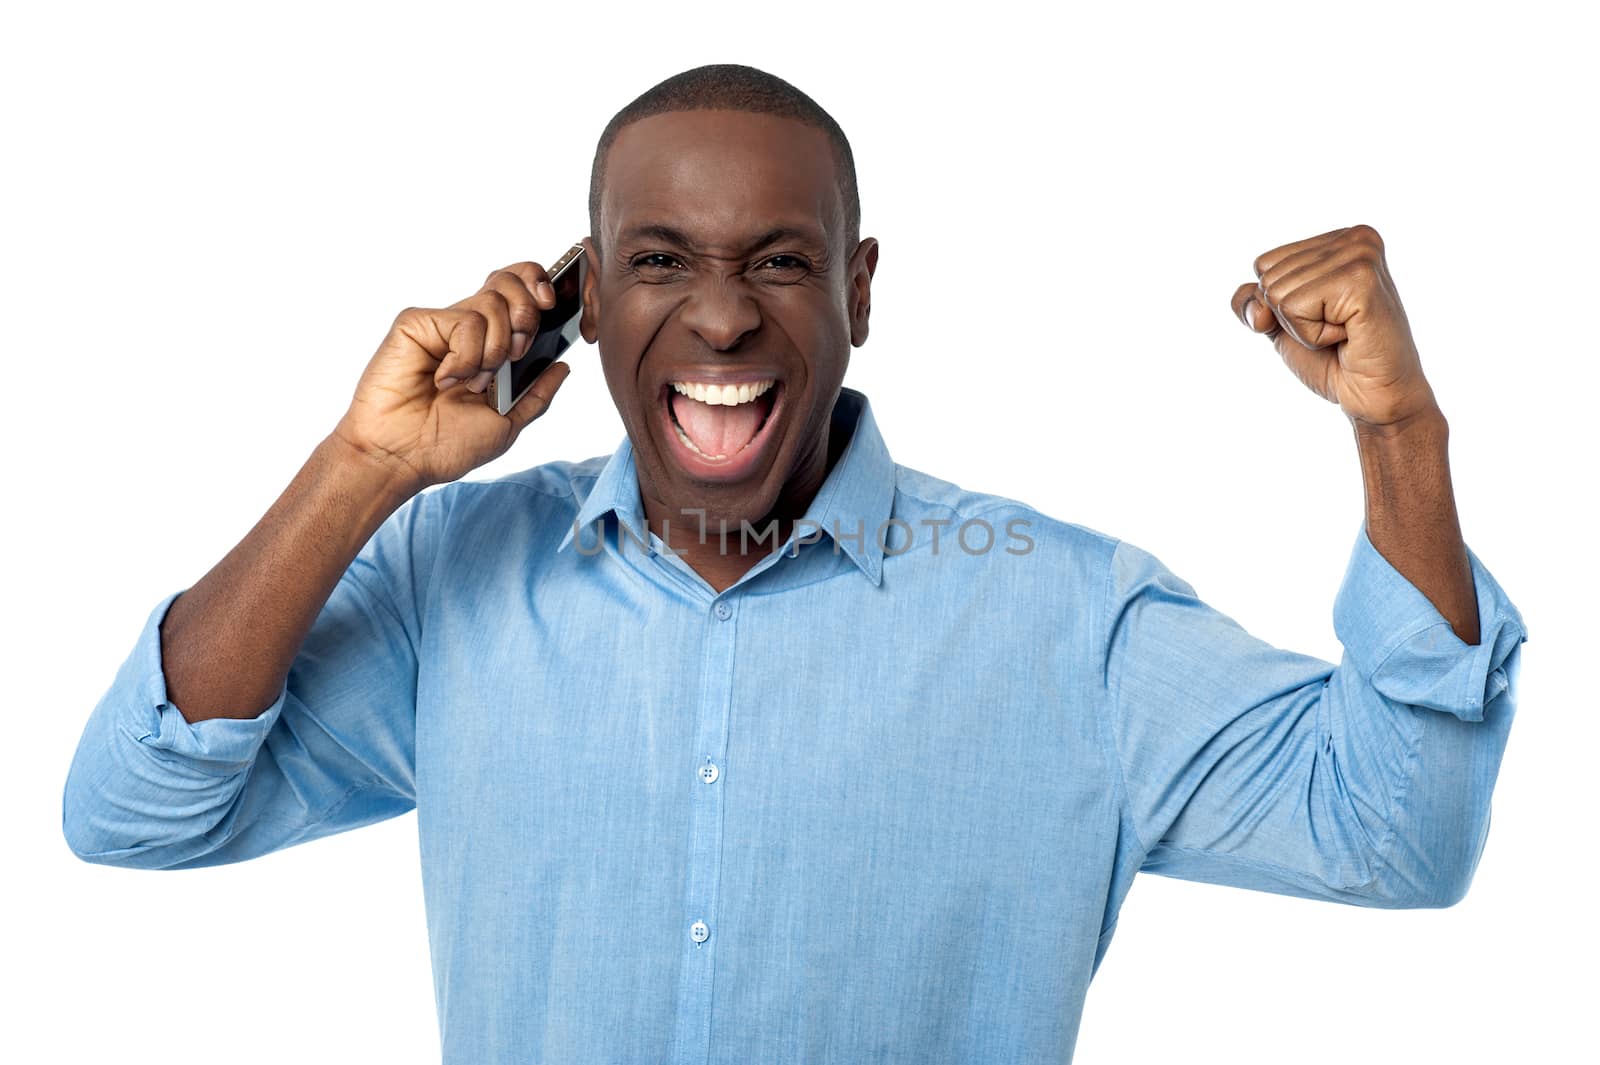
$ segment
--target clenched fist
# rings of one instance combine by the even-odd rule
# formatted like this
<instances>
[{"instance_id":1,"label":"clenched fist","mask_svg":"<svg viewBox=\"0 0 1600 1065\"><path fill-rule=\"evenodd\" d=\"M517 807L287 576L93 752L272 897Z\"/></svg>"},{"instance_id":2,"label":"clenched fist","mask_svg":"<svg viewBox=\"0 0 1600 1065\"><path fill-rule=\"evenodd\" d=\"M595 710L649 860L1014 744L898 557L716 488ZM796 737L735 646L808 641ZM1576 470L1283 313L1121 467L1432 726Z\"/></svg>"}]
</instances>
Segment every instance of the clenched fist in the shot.
<instances>
[{"instance_id":1,"label":"clenched fist","mask_svg":"<svg viewBox=\"0 0 1600 1065\"><path fill-rule=\"evenodd\" d=\"M561 360L545 369L505 417L486 402L483 393L498 366L524 356L538 327L540 310L553 308L556 300L545 271L538 263L521 262L490 273L479 293L443 309L408 308L399 314L358 382L350 408L334 432L349 445L391 467L399 480L418 491L430 485L452 481L506 452L524 427L544 412L571 369Z\"/></svg>"},{"instance_id":2,"label":"clenched fist","mask_svg":"<svg viewBox=\"0 0 1600 1065\"><path fill-rule=\"evenodd\" d=\"M1357 225L1281 246L1259 256L1253 264L1258 281L1238 286L1232 298L1232 309L1253 331L1264 331L1290 369L1313 391L1340 406L1350 419L1373 427L1396 426L1416 415L1436 410L1435 398L1425 378L1400 299L1385 262L1383 241L1371 226Z\"/></svg>"}]
</instances>

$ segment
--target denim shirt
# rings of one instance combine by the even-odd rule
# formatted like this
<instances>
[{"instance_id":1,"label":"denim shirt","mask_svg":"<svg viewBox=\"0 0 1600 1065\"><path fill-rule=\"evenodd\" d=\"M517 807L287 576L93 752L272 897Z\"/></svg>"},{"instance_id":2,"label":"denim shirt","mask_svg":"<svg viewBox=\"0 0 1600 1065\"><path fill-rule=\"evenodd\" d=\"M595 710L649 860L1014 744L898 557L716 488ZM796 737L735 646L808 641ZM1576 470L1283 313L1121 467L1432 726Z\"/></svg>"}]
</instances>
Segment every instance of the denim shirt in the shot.
<instances>
[{"instance_id":1,"label":"denim shirt","mask_svg":"<svg viewBox=\"0 0 1600 1065\"><path fill-rule=\"evenodd\" d=\"M1470 647L1358 529L1332 614L1343 655L1338 665L1257 640L1143 549L1005 498L976 493L892 462L863 394L844 389L833 417L849 443L791 537L720 595L647 529L631 450L425 490L387 519L337 583L272 704L253 719L187 722L167 697L158 625L178 591L157 603L87 725L65 784L64 834L84 860L174 870L233 862L416 810L444 1062L1007 1063L1070 1061L1084 999L1137 871L1369 907L1447 907L1465 893L1486 841L1492 790L1512 720L1524 623L1496 581L1469 550L1482 638Z\"/></svg>"}]
</instances>

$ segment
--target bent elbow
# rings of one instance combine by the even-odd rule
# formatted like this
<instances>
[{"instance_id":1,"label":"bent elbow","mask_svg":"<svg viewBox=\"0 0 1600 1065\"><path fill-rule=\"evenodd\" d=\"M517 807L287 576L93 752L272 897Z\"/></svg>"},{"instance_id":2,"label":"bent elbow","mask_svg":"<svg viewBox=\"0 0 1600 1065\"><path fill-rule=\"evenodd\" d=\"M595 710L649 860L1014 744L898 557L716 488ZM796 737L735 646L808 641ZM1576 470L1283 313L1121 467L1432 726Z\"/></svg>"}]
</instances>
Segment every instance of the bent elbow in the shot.
<instances>
[{"instance_id":1,"label":"bent elbow","mask_svg":"<svg viewBox=\"0 0 1600 1065\"><path fill-rule=\"evenodd\" d=\"M75 857L92 864L130 867L148 867L155 842L141 833L139 824L125 816L118 816L118 805L106 796L86 789L79 774L70 773L62 797L61 829L64 840Z\"/></svg>"},{"instance_id":2,"label":"bent elbow","mask_svg":"<svg viewBox=\"0 0 1600 1065\"><path fill-rule=\"evenodd\" d=\"M128 847L126 841L116 839L106 825L96 817L91 805L76 795L70 780L63 796L61 825L63 837L68 847L77 858L89 863L112 865L119 864L119 860L137 852L138 847Z\"/></svg>"},{"instance_id":3,"label":"bent elbow","mask_svg":"<svg viewBox=\"0 0 1600 1065\"><path fill-rule=\"evenodd\" d=\"M1473 881L1481 857L1484 834L1478 834L1475 846L1438 847L1424 860L1417 859L1404 863L1404 869L1388 864L1388 877L1379 879L1380 899L1374 904L1390 908L1439 909L1453 907L1465 898Z\"/></svg>"},{"instance_id":4,"label":"bent elbow","mask_svg":"<svg viewBox=\"0 0 1600 1065\"><path fill-rule=\"evenodd\" d=\"M1479 803L1457 803L1453 806L1427 805L1432 812L1428 817L1414 818L1388 841L1380 862L1385 874L1377 879L1382 894L1390 897L1377 904L1399 908L1443 909L1455 906L1467 896L1484 852L1492 818L1492 806L1486 801Z\"/></svg>"},{"instance_id":5,"label":"bent elbow","mask_svg":"<svg viewBox=\"0 0 1600 1065\"><path fill-rule=\"evenodd\" d=\"M1400 883L1381 880L1366 887L1349 900L1363 906L1384 909L1441 909L1453 907L1465 897L1469 889L1473 876L1470 870L1465 873L1422 882Z\"/></svg>"},{"instance_id":6,"label":"bent elbow","mask_svg":"<svg viewBox=\"0 0 1600 1065\"><path fill-rule=\"evenodd\" d=\"M1443 909L1455 906L1466 897L1473 878L1473 871L1469 869L1463 873L1441 879L1425 885L1420 885L1414 890L1398 897L1395 907L1413 909Z\"/></svg>"},{"instance_id":7,"label":"bent elbow","mask_svg":"<svg viewBox=\"0 0 1600 1065\"><path fill-rule=\"evenodd\" d=\"M68 847L75 856L83 861L98 864L110 864L110 857L118 849L108 845L107 837L93 824L91 819L75 807L69 799L63 806L62 827L63 836Z\"/></svg>"},{"instance_id":8,"label":"bent elbow","mask_svg":"<svg viewBox=\"0 0 1600 1065\"><path fill-rule=\"evenodd\" d=\"M1426 894L1422 904L1426 908L1448 908L1456 905L1465 898L1475 877L1482 851L1481 844L1464 861L1458 862L1449 875L1441 877L1434 885L1432 891Z\"/></svg>"}]
</instances>

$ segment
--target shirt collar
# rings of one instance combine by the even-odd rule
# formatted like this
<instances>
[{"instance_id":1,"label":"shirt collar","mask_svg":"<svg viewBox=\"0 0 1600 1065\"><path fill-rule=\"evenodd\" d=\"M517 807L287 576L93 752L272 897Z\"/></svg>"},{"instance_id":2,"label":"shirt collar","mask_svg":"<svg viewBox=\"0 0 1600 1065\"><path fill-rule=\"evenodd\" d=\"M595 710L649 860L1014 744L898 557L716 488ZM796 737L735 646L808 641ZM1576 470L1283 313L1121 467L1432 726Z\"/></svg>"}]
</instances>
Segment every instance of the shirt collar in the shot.
<instances>
[{"instance_id":1,"label":"shirt collar","mask_svg":"<svg viewBox=\"0 0 1600 1065\"><path fill-rule=\"evenodd\" d=\"M633 533L636 542L648 542L648 532L635 470L631 440L625 436L597 477L557 550L562 551L571 543L577 530L589 528L610 512Z\"/></svg>"},{"instance_id":2,"label":"shirt collar","mask_svg":"<svg viewBox=\"0 0 1600 1065\"><path fill-rule=\"evenodd\" d=\"M802 518L797 534L815 540L819 534L829 536L873 584L880 584L887 521L891 514L895 485L895 466L879 431L867 397L857 390L842 387L833 411L830 435L849 435L849 441ZM639 489L631 439L625 438L602 469L557 550L565 550L577 530L586 528L611 513L642 543L649 537Z\"/></svg>"}]
</instances>

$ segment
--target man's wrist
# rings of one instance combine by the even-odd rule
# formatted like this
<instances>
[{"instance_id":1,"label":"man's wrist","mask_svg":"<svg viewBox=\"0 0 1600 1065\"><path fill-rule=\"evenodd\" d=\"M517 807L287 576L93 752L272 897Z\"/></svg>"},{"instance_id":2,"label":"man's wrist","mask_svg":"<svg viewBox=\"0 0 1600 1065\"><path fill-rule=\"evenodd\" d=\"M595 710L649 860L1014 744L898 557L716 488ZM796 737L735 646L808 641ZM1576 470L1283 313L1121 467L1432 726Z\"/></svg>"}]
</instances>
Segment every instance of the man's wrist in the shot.
<instances>
[{"instance_id":1,"label":"man's wrist","mask_svg":"<svg viewBox=\"0 0 1600 1065\"><path fill-rule=\"evenodd\" d=\"M392 512L427 486L416 479L415 473L401 464L363 450L336 431L329 434L318 446L317 450L331 476L337 479L347 496L369 500L386 513Z\"/></svg>"},{"instance_id":2,"label":"man's wrist","mask_svg":"<svg viewBox=\"0 0 1600 1065\"><path fill-rule=\"evenodd\" d=\"M1431 400L1413 413L1389 422L1376 423L1352 417L1350 420L1359 445L1383 446L1404 442L1414 442L1448 439L1448 422L1438 404Z\"/></svg>"}]
</instances>

